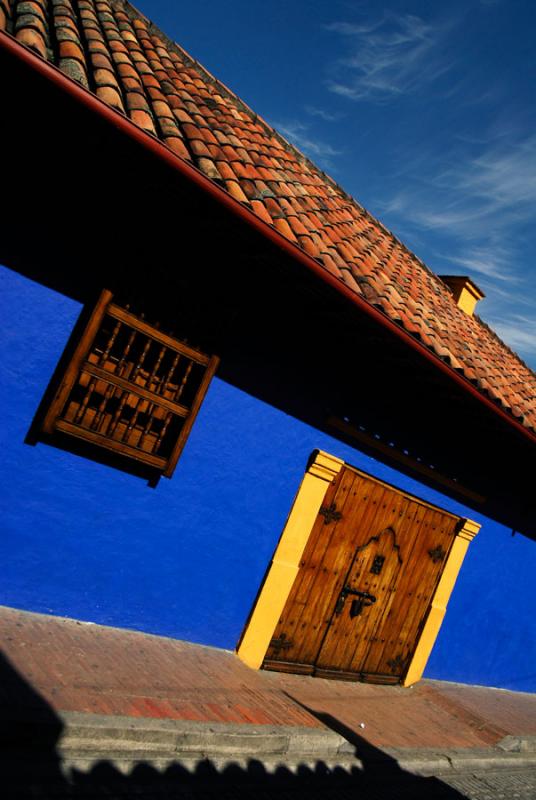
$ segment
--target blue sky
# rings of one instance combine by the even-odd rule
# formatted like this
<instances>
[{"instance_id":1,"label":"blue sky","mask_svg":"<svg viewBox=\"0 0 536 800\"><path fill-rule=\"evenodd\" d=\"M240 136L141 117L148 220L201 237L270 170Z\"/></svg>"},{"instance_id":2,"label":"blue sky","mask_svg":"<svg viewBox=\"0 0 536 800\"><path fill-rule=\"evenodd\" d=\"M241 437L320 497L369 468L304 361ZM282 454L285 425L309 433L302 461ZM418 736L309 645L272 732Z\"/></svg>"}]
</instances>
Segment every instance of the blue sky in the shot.
<instances>
[{"instance_id":1,"label":"blue sky","mask_svg":"<svg viewBox=\"0 0 536 800\"><path fill-rule=\"evenodd\" d=\"M477 311L532 368L536 370L536 2L530 0L452 0L448 3L299 0L198 0L196 4L161 0L136 0L135 5L322 168L397 235L437 274L469 274L486 294Z\"/></svg>"}]
</instances>

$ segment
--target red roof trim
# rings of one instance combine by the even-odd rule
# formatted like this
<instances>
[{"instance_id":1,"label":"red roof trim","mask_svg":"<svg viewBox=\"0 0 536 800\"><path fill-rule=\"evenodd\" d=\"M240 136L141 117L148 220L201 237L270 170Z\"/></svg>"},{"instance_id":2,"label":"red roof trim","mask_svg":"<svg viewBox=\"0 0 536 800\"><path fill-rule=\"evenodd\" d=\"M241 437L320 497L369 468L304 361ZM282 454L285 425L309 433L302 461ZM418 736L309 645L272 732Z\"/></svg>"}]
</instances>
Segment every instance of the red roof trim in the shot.
<instances>
[{"instance_id":1,"label":"red roof trim","mask_svg":"<svg viewBox=\"0 0 536 800\"><path fill-rule=\"evenodd\" d=\"M406 344L429 361L461 387L509 424L532 443L536 445L536 435L475 388L466 378L460 375L424 345L419 342L382 312L363 299L315 260L244 206L193 166L118 111L111 107L19 42L6 32L0 30L0 47L31 67L65 91L75 99L105 119L132 139L136 141L201 188L236 215L253 227L277 246L317 275L321 279L344 296L364 313L388 329Z\"/></svg>"}]
</instances>

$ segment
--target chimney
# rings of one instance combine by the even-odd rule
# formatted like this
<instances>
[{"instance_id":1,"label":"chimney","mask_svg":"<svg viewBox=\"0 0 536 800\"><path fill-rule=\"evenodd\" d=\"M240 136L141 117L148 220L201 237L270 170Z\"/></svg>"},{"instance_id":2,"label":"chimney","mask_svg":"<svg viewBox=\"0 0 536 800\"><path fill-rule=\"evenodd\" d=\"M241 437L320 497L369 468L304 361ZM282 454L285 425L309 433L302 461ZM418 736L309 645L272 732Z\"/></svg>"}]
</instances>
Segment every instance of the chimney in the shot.
<instances>
[{"instance_id":1,"label":"chimney","mask_svg":"<svg viewBox=\"0 0 536 800\"><path fill-rule=\"evenodd\" d=\"M453 294L456 304L468 315L473 316L475 307L478 301L484 298L484 294L472 280L468 276L448 275L441 275L440 278L449 288Z\"/></svg>"}]
</instances>

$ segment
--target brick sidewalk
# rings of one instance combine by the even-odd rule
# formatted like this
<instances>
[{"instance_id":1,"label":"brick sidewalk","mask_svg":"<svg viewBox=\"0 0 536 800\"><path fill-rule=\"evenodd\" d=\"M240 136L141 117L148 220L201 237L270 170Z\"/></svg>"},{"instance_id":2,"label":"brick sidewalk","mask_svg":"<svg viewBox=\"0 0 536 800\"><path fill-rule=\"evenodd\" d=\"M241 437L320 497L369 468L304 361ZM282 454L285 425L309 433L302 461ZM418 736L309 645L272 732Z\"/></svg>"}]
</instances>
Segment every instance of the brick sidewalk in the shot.
<instances>
[{"instance_id":1,"label":"brick sidewalk","mask_svg":"<svg viewBox=\"0 0 536 800\"><path fill-rule=\"evenodd\" d=\"M337 720L379 747L452 748L492 746L505 736L536 736L536 695L424 680L410 689L390 686L377 686L250 670L233 653L155 636L8 609L0 607L0 634L3 653L15 670L54 710L128 716L236 723L315 727L323 726L315 714ZM4 688L3 705L14 702Z\"/></svg>"}]
</instances>

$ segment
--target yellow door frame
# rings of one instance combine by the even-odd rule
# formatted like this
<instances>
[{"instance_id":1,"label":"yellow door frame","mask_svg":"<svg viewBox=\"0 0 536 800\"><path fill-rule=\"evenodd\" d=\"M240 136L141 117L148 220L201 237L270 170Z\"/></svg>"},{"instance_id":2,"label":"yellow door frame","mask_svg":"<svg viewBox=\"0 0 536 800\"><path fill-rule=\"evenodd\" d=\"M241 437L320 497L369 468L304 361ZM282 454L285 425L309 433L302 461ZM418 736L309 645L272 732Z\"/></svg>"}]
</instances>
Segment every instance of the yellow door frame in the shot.
<instances>
[{"instance_id":1,"label":"yellow door frame","mask_svg":"<svg viewBox=\"0 0 536 800\"><path fill-rule=\"evenodd\" d=\"M254 669L260 669L298 572L301 559L329 486L337 476L346 462L318 449L313 453L262 586L239 643L237 653L241 660ZM422 631L402 682L404 686L412 685L421 678L446 612L447 605L469 545L481 527L478 523L463 519L447 558L439 581L431 601Z\"/></svg>"}]
</instances>

